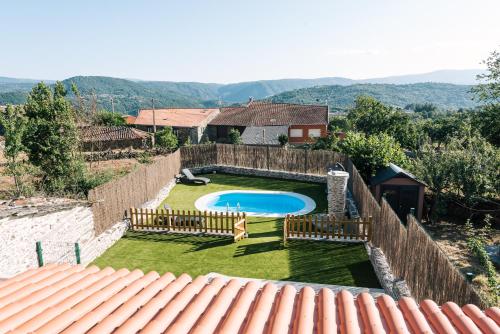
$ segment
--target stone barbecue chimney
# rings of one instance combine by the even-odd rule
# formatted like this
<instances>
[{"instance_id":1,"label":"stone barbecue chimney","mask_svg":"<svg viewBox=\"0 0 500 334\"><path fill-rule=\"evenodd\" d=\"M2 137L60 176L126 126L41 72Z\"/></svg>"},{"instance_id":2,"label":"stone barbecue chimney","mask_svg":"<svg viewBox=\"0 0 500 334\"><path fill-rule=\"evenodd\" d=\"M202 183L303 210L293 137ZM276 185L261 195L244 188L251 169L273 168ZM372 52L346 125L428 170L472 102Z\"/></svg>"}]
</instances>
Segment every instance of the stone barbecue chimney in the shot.
<instances>
[{"instance_id":1,"label":"stone barbecue chimney","mask_svg":"<svg viewBox=\"0 0 500 334\"><path fill-rule=\"evenodd\" d=\"M328 193L327 197L328 203L328 213L334 215L336 219L341 219L345 218L345 206L346 200L347 184L349 176L349 173L342 171L329 171L327 174L327 187Z\"/></svg>"}]
</instances>

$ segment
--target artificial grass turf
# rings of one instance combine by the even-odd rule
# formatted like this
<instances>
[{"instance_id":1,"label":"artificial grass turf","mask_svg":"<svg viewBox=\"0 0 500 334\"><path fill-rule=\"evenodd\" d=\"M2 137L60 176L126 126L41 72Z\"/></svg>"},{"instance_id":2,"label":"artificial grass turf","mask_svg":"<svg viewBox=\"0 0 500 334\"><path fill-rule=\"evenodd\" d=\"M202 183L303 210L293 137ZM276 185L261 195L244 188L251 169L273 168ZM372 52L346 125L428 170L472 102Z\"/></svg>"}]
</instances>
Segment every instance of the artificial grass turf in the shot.
<instances>
[{"instance_id":1,"label":"artificial grass turf","mask_svg":"<svg viewBox=\"0 0 500 334\"><path fill-rule=\"evenodd\" d=\"M228 238L182 234L164 234L140 232L129 232L93 263L99 266L125 267L131 269L138 268L146 272L154 270L163 273L169 271L177 275L186 272L193 277L211 272L232 276L352 286L380 287L363 244L314 241L290 240L285 247L282 241L282 227L283 219L271 218L248 217L248 229L249 237L237 243ZM194 210L194 201L201 196L215 191L244 189L292 191L306 195L314 199L317 206L315 212L326 212L326 200L325 185L319 184L263 178L238 176L223 174L203 175L210 178L212 182L206 186L202 185L176 185L164 202L169 204L173 209Z\"/></svg>"}]
</instances>

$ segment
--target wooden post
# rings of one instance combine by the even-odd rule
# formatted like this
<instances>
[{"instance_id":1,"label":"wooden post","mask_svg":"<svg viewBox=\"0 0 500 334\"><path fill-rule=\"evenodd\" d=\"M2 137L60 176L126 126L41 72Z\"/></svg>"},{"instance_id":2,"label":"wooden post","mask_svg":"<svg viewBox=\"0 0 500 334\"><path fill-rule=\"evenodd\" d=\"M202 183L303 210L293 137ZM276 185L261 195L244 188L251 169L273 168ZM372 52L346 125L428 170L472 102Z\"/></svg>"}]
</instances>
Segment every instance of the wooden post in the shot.
<instances>
[{"instance_id":1,"label":"wooden post","mask_svg":"<svg viewBox=\"0 0 500 334\"><path fill-rule=\"evenodd\" d=\"M306 236L306 228L307 220L307 216L304 215L303 217L303 221L302 226L303 227L302 236L304 239Z\"/></svg>"},{"instance_id":2,"label":"wooden post","mask_svg":"<svg viewBox=\"0 0 500 334\"><path fill-rule=\"evenodd\" d=\"M371 216L369 216L368 221L368 241L371 241L372 237L373 220L373 217Z\"/></svg>"},{"instance_id":3,"label":"wooden post","mask_svg":"<svg viewBox=\"0 0 500 334\"><path fill-rule=\"evenodd\" d=\"M320 237L323 238L324 228L324 217L322 217L324 216L320 217L321 224L320 225Z\"/></svg>"},{"instance_id":4,"label":"wooden post","mask_svg":"<svg viewBox=\"0 0 500 334\"><path fill-rule=\"evenodd\" d=\"M218 233L218 213L216 212L214 212L215 224L215 232Z\"/></svg>"},{"instance_id":5,"label":"wooden post","mask_svg":"<svg viewBox=\"0 0 500 334\"><path fill-rule=\"evenodd\" d=\"M167 230L170 231L171 229L171 223L170 210L167 210Z\"/></svg>"},{"instance_id":6,"label":"wooden post","mask_svg":"<svg viewBox=\"0 0 500 334\"><path fill-rule=\"evenodd\" d=\"M270 170L270 149L269 145L265 146L267 147L266 154L267 170Z\"/></svg>"},{"instance_id":7,"label":"wooden post","mask_svg":"<svg viewBox=\"0 0 500 334\"><path fill-rule=\"evenodd\" d=\"M187 212L188 216L187 220L188 224L188 231L191 232L191 213L189 209Z\"/></svg>"},{"instance_id":8,"label":"wooden post","mask_svg":"<svg viewBox=\"0 0 500 334\"><path fill-rule=\"evenodd\" d=\"M304 173L307 174L308 168L308 152L307 148L304 148Z\"/></svg>"},{"instance_id":9,"label":"wooden post","mask_svg":"<svg viewBox=\"0 0 500 334\"><path fill-rule=\"evenodd\" d=\"M130 217L131 215L130 219L131 229L134 230L134 226L136 223L136 218L137 220L136 213L136 209L131 207L130 210Z\"/></svg>"},{"instance_id":10,"label":"wooden post","mask_svg":"<svg viewBox=\"0 0 500 334\"><path fill-rule=\"evenodd\" d=\"M318 226L318 217L319 216L315 215L314 232L314 238L317 238Z\"/></svg>"},{"instance_id":11,"label":"wooden post","mask_svg":"<svg viewBox=\"0 0 500 334\"><path fill-rule=\"evenodd\" d=\"M205 233L207 233L208 222L207 217L207 212L205 209L204 214L204 225Z\"/></svg>"},{"instance_id":12,"label":"wooden post","mask_svg":"<svg viewBox=\"0 0 500 334\"><path fill-rule=\"evenodd\" d=\"M186 231L186 217L185 210L182 210L182 221L183 231Z\"/></svg>"},{"instance_id":13,"label":"wooden post","mask_svg":"<svg viewBox=\"0 0 500 334\"><path fill-rule=\"evenodd\" d=\"M235 235L235 230L234 223L235 225L234 218L234 212L232 212L231 215L231 219L232 233L234 237Z\"/></svg>"},{"instance_id":14,"label":"wooden post","mask_svg":"<svg viewBox=\"0 0 500 334\"><path fill-rule=\"evenodd\" d=\"M203 230L204 221L202 219L202 215L201 211L198 211L198 220L197 224L199 228L199 231L202 232Z\"/></svg>"},{"instance_id":15,"label":"wooden post","mask_svg":"<svg viewBox=\"0 0 500 334\"><path fill-rule=\"evenodd\" d=\"M237 162L236 151L236 144L233 144L233 156L234 166L237 166Z\"/></svg>"},{"instance_id":16,"label":"wooden post","mask_svg":"<svg viewBox=\"0 0 500 334\"><path fill-rule=\"evenodd\" d=\"M245 234L244 234L246 238L248 236L247 221L246 217L246 213L243 213L244 224Z\"/></svg>"},{"instance_id":17,"label":"wooden post","mask_svg":"<svg viewBox=\"0 0 500 334\"><path fill-rule=\"evenodd\" d=\"M308 234L309 238L313 237L312 236L312 215L309 215L309 219Z\"/></svg>"}]
</instances>

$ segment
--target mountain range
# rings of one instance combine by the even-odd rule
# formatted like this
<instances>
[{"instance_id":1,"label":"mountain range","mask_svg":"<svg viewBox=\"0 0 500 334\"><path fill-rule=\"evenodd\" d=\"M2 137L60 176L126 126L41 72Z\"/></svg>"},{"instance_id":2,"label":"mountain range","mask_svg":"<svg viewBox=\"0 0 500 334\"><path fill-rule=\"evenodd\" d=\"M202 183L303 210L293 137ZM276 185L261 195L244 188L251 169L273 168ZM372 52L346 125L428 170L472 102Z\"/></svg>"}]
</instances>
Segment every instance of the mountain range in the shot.
<instances>
[{"instance_id":1,"label":"mountain range","mask_svg":"<svg viewBox=\"0 0 500 334\"><path fill-rule=\"evenodd\" d=\"M452 108L471 107L475 105L470 99L468 86L476 83L475 77L484 70L472 69L470 70L443 70L427 73L358 80L340 77L331 77L312 79L292 79L264 80L225 84L190 82L152 81L133 80L99 76L78 76L62 80L68 90L73 82L77 85L82 95L88 98L94 93L101 108L111 109L111 99L113 99L115 110L124 113L135 114L139 108L150 107L152 97L156 107L205 107L246 102L250 96L256 99L268 98L272 101L306 103L325 103L328 99L328 104L335 109L348 107L357 95L364 94L372 95L391 105L403 106L413 103L433 103L443 108ZM0 77L0 105L11 103L23 103L27 94L38 80ZM51 85L54 80L43 80ZM416 85L418 83L433 83Z\"/></svg>"}]
</instances>

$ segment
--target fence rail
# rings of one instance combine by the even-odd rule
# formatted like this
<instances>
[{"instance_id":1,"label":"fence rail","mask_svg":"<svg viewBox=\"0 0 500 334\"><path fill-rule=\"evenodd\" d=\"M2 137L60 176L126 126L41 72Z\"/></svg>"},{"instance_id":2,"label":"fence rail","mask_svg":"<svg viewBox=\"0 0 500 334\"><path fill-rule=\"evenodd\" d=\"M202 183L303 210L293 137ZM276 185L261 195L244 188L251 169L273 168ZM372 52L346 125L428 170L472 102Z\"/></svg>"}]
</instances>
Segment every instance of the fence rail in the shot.
<instances>
[{"instance_id":1,"label":"fence rail","mask_svg":"<svg viewBox=\"0 0 500 334\"><path fill-rule=\"evenodd\" d=\"M357 241L362 242L371 240L372 230L372 217L365 220L336 220L334 216L330 215L305 215L301 216L287 215L284 222L283 235L284 241L291 238L309 239L318 240L353 241Z\"/></svg>"},{"instance_id":2,"label":"fence rail","mask_svg":"<svg viewBox=\"0 0 500 334\"><path fill-rule=\"evenodd\" d=\"M245 238L247 234L247 221L245 213L224 212L226 213L191 210L175 210L130 208L131 228L136 231L163 232L190 233L203 233L213 235L232 236L235 242Z\"/></svg>"}]
</instances>

